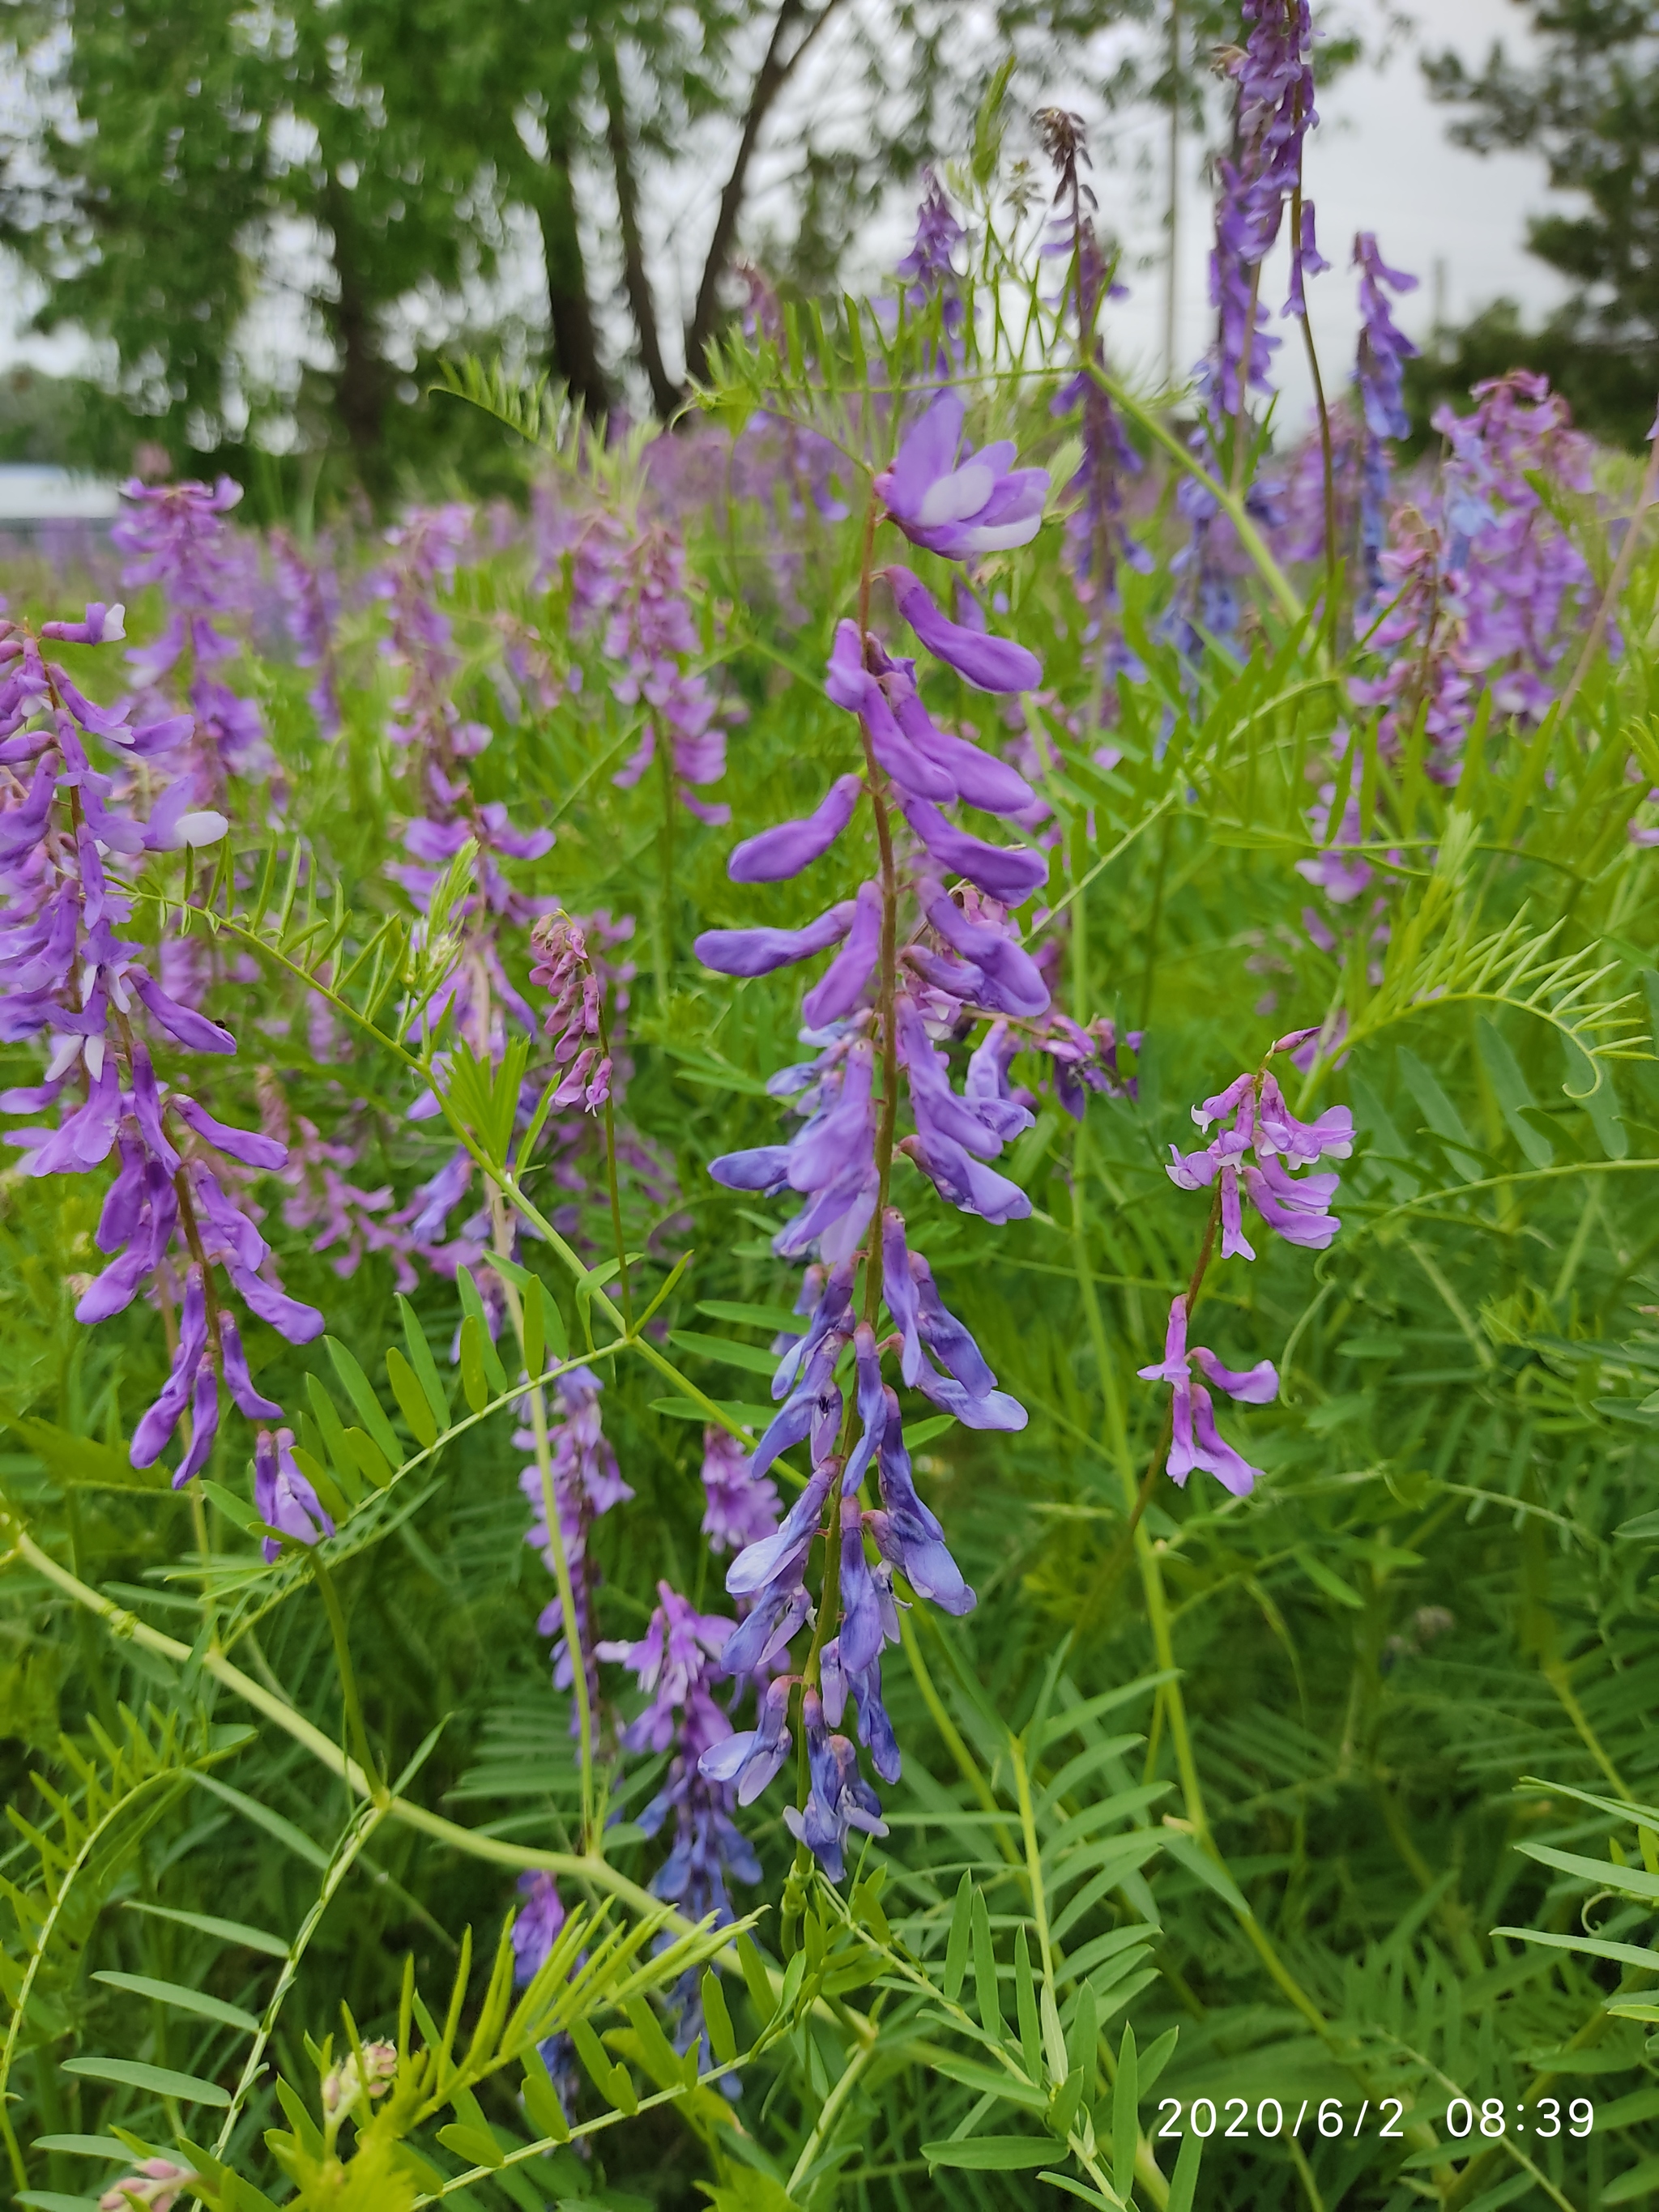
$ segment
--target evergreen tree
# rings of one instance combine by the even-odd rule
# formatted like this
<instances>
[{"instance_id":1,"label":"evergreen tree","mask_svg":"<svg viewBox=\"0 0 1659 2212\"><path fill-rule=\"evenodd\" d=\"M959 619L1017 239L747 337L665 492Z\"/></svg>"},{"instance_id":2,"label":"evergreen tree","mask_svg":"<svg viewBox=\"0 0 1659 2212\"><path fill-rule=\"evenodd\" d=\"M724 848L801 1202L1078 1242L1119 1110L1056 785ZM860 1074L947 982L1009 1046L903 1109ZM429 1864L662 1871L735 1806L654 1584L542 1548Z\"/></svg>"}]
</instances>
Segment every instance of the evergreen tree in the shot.
<instances>
[{"instance_id":1,"label":"evergreen tree","mask_svg":"<svg viewBox=\"0 0 1659 2212\"><path fill-rule=\"evenodd\" d=\"M1484 68L1472 75L1455 54L1446 53L1424 64L1433 96L1465 110L1450 131L1455 142L1480 152L1527 146L1543 153L1553 187L1583 195L1582 210L1532 217L1527 225L1529 250L1569 280L1573 295L1545 331L1533 339L1504 328L1508 366L1529 355L1553 371L1585 421L1603 432L1634 443L1651 419L1659 371L1659 173L1651 156L1659 137L1659 7L1640 0L1519 0L1540 48L1534 64L1522 67L1495 44ZM1496 328L1489 311L1484 325L1448 342L1442 351L1484 362Z\"/></svg>"}]
</instances>

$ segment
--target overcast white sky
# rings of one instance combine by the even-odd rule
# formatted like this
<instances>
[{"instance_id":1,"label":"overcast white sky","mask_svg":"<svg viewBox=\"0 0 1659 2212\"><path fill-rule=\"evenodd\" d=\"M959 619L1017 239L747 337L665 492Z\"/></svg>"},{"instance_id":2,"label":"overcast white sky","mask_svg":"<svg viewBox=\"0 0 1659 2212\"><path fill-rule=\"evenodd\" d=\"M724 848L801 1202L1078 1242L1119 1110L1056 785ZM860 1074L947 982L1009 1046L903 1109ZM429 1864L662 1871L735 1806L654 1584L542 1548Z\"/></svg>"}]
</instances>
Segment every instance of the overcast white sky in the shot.
<instances>
[{"instance_id":1,"label":"overcast white sky","mask_svg":"<svg viewBox=\"0 0 1659 2212\"><path fill-rule=\"evenodd\" d=\"M1562 296L1559 281L1524 251L1525 217L1551 204L1540 162L1527 155L1480 157L1451 145L1445 132L1449 114L1428 101L1417 57L1423 48L1456 47L1471 64L1482 60L1495 38L1524 52L1523 21L1510 0L1409 0L1416 27L1384 65L1362 64L1320 96L1321 124L1310 140L1307 175L1322 248L1335 267L1312 288L1312 319L1328 386L1340 386L1351 362L1358 319L1348 259L1356 230L1375 230L1386 259L1422 279L1399 312L1404 328L1420 337L1438 305L1456 323L1502 295L1516 299L1532 321ZM1110 341L1122 370L1156 372L1162 362L1164 278L1160 266L1164 175L1160 123L1097 131L1102 223L1122 237L1131 296L1113 309ZM1201 351L1207 334L1208 192L1194 166L1183 184L1176 359L1184 368ZM0 292L0 368L23 358L59 370L76 361L73 343L20 337L27 305L10 286ZM908 210L895 208L857 257L872 274L905 249L911 225ZM1310 392L1299 344L1285 343L1277 359L1287 426L1307 409ZM658 258L665 306L684 289L666 264L677 258L672 221ZM1385 0L1345 0L1344 17L1378 27ZM1283 300L1283 275L1271 270L1264 296ZM770 148L770 163L789 166L787 144ZM1335 11L1316 0L1316 21ZM538 290L538 276L525 271L531 293Z\"/></svg>"}]
</instances>

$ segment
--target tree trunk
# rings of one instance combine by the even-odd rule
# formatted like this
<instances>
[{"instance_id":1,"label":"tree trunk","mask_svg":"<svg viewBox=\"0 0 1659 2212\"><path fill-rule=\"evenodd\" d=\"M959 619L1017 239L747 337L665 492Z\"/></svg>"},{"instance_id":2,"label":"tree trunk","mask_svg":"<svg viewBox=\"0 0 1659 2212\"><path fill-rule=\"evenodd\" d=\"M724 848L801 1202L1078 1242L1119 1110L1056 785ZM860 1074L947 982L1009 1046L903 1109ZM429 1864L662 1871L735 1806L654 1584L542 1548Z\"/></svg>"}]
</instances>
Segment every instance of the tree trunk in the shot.
<instances>
[{"instance_id":1,"label":"tree trunk","mask_svg":"<svg viewBox=\"0 0 1659 2212\"><path fill-rule=\"evenodd\" d=\"M658 416L665 419L677 410L684 397L682 388L670 377L662 356L653 293L645 264L638 216L638 191L633 167L632 147L623 85L614 46L600 38L595 41L595 58L606 109L608 145L615 177L623 252L624 287L638 338L641 357Z\"/></svg>"},{"instance_id":2,"label":"tree trunk","mask_svg":"<svg viewBox=\"0 0 1659 2212\"><path fill-rule=\"evenodd\" d=\"M363 484L373 494L381 489L383 475L382 434L386 389L386 368L375 348L372 305L358 279L356 258L352 251L349 213L343 190L331 179L324 203L334 247L331 255L339 294L329 318L340 357L334 401Z\"/></svg>"},{"instance_id":3,"label":"tree trunk","mask_svg":"<svg viewBox=\"0 0 1659 2212\"><path fill-rule=\"evenodd\" d=\"M843 0L827 0L789 52L783 52L787 33L805 17L805 0L781 0L766 52L754 82L732 168L722 192L686 343L688 374L698 379L706 372L708 351L720 313L719 289L731 259L750 170L763 125L781 90L810 46Z\"/></svg>"},{"instance_id":4,"label":"tree trunk","mask_svg":"<svg viewBox=\"0 0 1659 2212\"><path fill-rule=\"evenodd\" d=\"M592 420L602 419L611 405L611 392L599 359L579 229L568 144L556 141L550 131L548 164L537 210L542 235L546 274L552 370Z\"/></svg>"}]
</instances>

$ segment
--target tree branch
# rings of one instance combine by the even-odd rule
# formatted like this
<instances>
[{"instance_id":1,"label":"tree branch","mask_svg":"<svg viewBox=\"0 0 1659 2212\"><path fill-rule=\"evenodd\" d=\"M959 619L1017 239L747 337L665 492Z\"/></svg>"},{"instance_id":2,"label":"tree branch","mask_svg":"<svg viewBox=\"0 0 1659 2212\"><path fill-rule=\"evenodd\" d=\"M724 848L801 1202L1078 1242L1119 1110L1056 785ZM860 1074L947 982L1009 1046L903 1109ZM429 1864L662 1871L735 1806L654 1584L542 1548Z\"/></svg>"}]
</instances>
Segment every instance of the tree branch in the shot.
<instances>
[{"instance_id":1,"label":"tree branch","mask_svg":"<svg viewBox=\"0 0 1659 2212\"><path fill-rule=\"evenodd\" d=\"M719 313L719 287L730 263L750 167L762 129L778 97L807 51L844 0L826 0L787 56L783 47L789 31L806 15L805 0L781 0L766 52L754 82L732 171L722 192L686 342L688 374L700 378L706 369L708 351Z\"/></svg>"}]
</instances>

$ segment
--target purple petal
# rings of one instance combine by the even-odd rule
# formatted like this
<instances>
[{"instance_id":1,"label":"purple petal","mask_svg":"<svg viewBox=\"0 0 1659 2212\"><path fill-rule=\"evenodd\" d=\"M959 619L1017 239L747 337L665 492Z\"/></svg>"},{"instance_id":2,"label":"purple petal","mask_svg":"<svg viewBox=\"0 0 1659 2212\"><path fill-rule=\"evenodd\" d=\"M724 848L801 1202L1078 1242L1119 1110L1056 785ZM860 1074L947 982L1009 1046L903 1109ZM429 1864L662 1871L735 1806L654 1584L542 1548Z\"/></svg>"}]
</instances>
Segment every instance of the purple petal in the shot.
<instances>
[{"instance_id":1,"label":"purple petal","mask_svg":"<svg viewBox=\"0 0 1659 2212\"><path fill-rule=\"evenodd\" d=\"M227 1270L250 1310L295 1345L307 1344L322 1334L326 1325L323 1314L281 1291L234 1260L227 1261Z\"/></svg>"},{"instance_id":2,"label":"purple petal","mask_svg":"<svg viewBox=\"0 0 1659 2212\"><path fill-rule=\"evenodd\" d=\"M1278 1395L1279 1377L1273 1362L1264 1359L1248 1370L1238 1371L1229 1369L1205 1347L1194 1346L1190 1357L1209 1381L1237 1401L1255 1404L1270 1403Z\"/></svg>"},{"instance_id":3,"label":"purple petal","mask_svg":"<svg viewBox=\"0 0 1659 2212\"><path fill-rule=\"evenodd\" d=\"M853 927L855 912L854 902L845 900L803 928L795 930L761 927L703 932L694 941L694 949L702 963L717 972L749 979L811 957L842 939Z\"/></svg>"},{"instance_id":4,"label":"purple petal","mask_svg":"<svg viewBox=\"0 0 1659 2212\"><path fill-rule=\"evenodd\" d=\"M931 854L944 866L969 879L989 896L1011 907L1019 905L1047 882L1049 865L1045 854L1024 848L1007 848L994 847L953 828L931 802L900 793L899 803L907 820Z\"/></svg>"},{"instance_id":5,"label":"purple petal","mask_svg":"<svg viewBox=\"0 0 1659 2212\"><path fill-rule=\"evenodd\" d=\"M749 883L790 879L828 851L851 819L862 789L861 779L850 773L837 779L818 806L808 817L783 823L738 843L729 857L726 872L732 881Z\"/></svg>"},{"instance_id":6,"label":"purple petal","mask_svg":"<svg viewBox=\"0 0 1659 2212\"><path fill-rule=\"evenodd\" d=\"M878 884L867 880L857 891L851 927L843 946L817 983L804 995L801 1003L802 1015L809 1028L818 1030L854 1011L879 957L882 921L882 896Z\"/></svg>"},{"instance_id":7,"label":"purple petal","mask_svg":"<svg viewBox=\"0 0 1659 2212\"><path fill-rule=\"evenodd\" d=\"M168 1103L178 1116L218 1150L251 1167L275 1171L287 1165L288 1147L259 1133L222 1123L193 1099L181 1093L174 1093Z\"/></svg>"},{"instance_id":8,"label":"purple petal","mask_svg":"<svg viewBox=\"0 0 1659 2212\"><path fill-rule=\"evenodd\" d=\"M925 1138L918 1134L904 1138L898 1147L927 1175L947 1201L966 1212L976 1214L998 1225L1029 1217L1032 1208L1028 1195L1016 1185L973 1158L949 1138L936 1133Z\"/></svg>"},{"instance_id":9,"label":"purple petal","mask_svg":"<svg viewBox=\"0 0 1659 2212\"><path fill-rule=\"evenodd\" d=\"M902 616L921 643L975 687L990 692L1010 693L1035 688L1042 680L1042 665L1035 654L1013 641L963 628L948 618L913 572L896 565L884 571Z\"/></svg>"},{"instance_id":10,"label":"purple petal","mask_svg":"<svg viewBox=\"0 0 1659 2212\"><path fill-rule=\"evenodd\" d=\"M240 1336L233 1316L222 1310L219 1317L223 1377L239 1409L250 1419L279 1419L283 1409L262 1395L252 1382Z\"/></svg>"},{"instance_id":11,"label":"purple petal","mask_svg":"<svg viewBox=\"0 0 1659 2212\"><path fill-rule=\"evenodd\" d=\"M154 1018L179 1042L193 1049L222 1054L235 1054L238 1046L233 1035L193 1011L181 1006L150 979L136 969L131 974L132 988Z\"/></svg>"},{"instance_id":12,"label":"purple petal","mask_svg":"<svg viewBox=\"0 0 1659 2212\"><path fill-rule=\"evenodd\" d=\"M180 1489L207 1464L217 1433L219 1415L218 1379L210 1361L204 1358L198 1368L191 1402L192 1432L190 1447L173 1480L172 1488Z\"/></svg>"}]
</instances>

